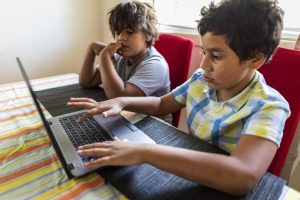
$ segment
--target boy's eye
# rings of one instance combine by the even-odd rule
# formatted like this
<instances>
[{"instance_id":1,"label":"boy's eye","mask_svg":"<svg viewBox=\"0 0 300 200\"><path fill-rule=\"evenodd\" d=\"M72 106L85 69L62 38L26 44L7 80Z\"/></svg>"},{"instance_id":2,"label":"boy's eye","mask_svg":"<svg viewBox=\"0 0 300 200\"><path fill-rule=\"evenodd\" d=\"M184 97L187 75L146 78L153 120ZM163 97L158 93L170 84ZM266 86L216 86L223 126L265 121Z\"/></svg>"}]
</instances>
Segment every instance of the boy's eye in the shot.
<instances>
[{"instance_id":1,"label":"boy's eye","mask_svg":"<svg viewBox=\"0 0 300 200\"><path fill-rule=\"evenodd\" d=\"M116 37L117 36L123 34L129 34L127 35L134 33L134 31L130 29L126 29L120 32L115 32Z\"/></svg>"},{"instance_id":2,"label":"boy's eye","mask_svg":"<svg viewBox=\"0 0 300 200\"><path fill-rule=\"evenodd\" d=\"M213 59L218 59L219 57L220 56L214 55L212 55Z\"/></svg>"},{"instance_id":3,"label":"boy's eye","mask_svg":"<svg viewBox=\"0 0 300 200\"><path fill-rule=\"evenodd\" d=\"M212 58L215 60L220 60L221 58L221 56L215 55L213 53Z\"/></svg>"},{"instance_id":4,"label":"boy's eye","mask_svg":"<svg viewBox=\"0 0 300 200\"><path fill-rule=\"evenodd\" d=\"M207 53L203 50L200 50L200 54L205 55Z\"/></svg>"},{"instance_id":5,"label":"boy's eye","mask_svg":"<svg viewBox=\"0 0 300 200\"><path fill-rule=\"evenodd\" d=\"M131 34L135 31L131 30L126 30L127 35L128 34Z\"/></svg>"}]
</instances>

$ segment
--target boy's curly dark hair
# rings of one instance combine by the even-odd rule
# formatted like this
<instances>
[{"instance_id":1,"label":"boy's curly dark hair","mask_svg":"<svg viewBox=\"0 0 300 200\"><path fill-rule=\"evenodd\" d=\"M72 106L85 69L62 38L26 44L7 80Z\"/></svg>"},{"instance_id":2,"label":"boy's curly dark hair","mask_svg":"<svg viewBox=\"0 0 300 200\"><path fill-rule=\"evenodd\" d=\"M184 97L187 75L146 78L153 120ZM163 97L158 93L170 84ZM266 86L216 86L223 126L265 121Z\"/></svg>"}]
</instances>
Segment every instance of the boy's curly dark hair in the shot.
<instances>
[{"instance_id":1,"label":"boy's curly dark hair","mask_svg":"<svg viewBox=\"0 0 300 200\"><path fill-rule=\"evenodd\" d=\"M150 4L146 3L142 3L137 1L130 2L124 2L119 4L113 8L108 12L109 20L109 24L110 30L114 38L116 33L119 33L126 28L128 28L134 31L142 31L146 35L147 41L147 46L149 47L153 45L158 36L157 19L154 8Z\"/></svg>"},{"instance_id":2,"label":"boy's curly dark hair","mask_svg":"<svg viewBox=\"0 0 300 200\"><path fill-rule=\"evenodd\" d=\"M283 26L283 10L278 5L277 0L223 0L217 5L211 3L207 9L207 7L203 7L200 14L202 16L198 22L198 31L202 36L209 31L215 35L224 35L230 48L236 53L241 61L251 59L256 57L258 53L263 53L266 57L266 62L269 60L279 43Z\"/></svg>"}]
</instances>

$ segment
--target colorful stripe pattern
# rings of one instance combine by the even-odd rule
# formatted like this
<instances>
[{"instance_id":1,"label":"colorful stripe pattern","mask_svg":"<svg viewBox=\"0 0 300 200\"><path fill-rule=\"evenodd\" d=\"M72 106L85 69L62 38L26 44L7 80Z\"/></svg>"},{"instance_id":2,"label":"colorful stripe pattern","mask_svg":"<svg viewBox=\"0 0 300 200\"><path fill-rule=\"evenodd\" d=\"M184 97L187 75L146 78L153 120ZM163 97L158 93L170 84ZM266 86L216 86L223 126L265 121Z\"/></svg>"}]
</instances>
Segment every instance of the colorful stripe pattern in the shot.
<instances>
[{"instance_id":1,"label":"colorful stripe pattern","mask_svg":"<svg viewBox=\"0 0 300 200\"><path fill-rule=\"evenodd\" d=\"M120 193L110 185L106 184L102 178L95 173L76 179L68 180L66 175L44 129L35 107L24 82L20 82L10 84L0 85L0 199L126 199L126 197ZM78 74L66 74L68 75L56 76L32 81L35 90L40 90L78 83ZM50 118L50 114L44 109L46 116Z\"/></svg>"}]
</instances>

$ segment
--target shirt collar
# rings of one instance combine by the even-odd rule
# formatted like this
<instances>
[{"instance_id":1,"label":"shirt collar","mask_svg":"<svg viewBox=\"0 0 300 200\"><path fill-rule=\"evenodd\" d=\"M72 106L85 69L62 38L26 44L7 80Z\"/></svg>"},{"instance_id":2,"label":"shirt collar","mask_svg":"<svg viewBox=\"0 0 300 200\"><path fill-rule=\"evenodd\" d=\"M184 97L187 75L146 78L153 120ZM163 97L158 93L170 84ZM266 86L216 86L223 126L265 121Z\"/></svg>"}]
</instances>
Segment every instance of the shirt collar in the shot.
<instances>
[{"instance_id":1,"label":"shirt collar","mask_svg":"<svg viewBox=\"0 0 300 200\"><path fill-rule=\"evenodd\" d=\"M216 95L216 91L210 88L206 85L203 91L204 94L211 100L215 102L217 102L221 104L225 104L236 112L248 101L250 94L251 96L251 91L255 86L258 80L259 74L256 70L254 77L248 86L240 93L234 97L226 101L222 102L218 102L217 99Z\"/></svg>"}]
</instances>

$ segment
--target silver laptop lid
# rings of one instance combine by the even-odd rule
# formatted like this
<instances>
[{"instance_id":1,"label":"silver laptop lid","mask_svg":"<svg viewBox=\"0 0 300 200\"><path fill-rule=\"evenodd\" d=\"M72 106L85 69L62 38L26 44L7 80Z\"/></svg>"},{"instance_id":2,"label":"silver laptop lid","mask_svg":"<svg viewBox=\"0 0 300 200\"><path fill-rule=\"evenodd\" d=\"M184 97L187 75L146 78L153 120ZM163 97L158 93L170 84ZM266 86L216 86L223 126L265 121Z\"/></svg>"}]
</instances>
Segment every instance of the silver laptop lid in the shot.
<instances>
[{"instance_id":1,"label":"silver laptop lid","mask_svg":"<svg viewBox=\"0 0 300 200\"><path fill-rule=\"evenodd\" d=\"M19 57L16 57L17 62L23 78L28 88L32 98L40 116L43 123L46 131L53 145L54 149L56 152L68 177L68 178L72 178L73 176L68 169L68 166L65 160L59 147L58 146L53 134L42 111L41 107L39 103L36 95L32 87L26 72L23 66Z\"/></svg>"}]
</instances>

